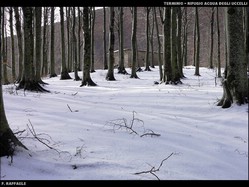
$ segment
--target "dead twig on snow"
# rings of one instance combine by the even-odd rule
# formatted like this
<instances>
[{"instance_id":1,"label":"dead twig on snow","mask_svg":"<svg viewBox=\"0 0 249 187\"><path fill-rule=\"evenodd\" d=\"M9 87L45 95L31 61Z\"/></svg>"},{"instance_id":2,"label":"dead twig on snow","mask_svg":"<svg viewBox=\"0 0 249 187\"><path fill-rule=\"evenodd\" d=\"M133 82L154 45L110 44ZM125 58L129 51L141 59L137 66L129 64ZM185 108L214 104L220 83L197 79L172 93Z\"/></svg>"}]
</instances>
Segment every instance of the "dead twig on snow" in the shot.
<instances>
[{"instance_id":1,"label":"dead twig on snow","mask_svg":"<svg viewBox=\"0 0 249 187\"><path fill-rule=\"evenodd\" d=\"M164 161L165 161L173 155L175 153L172 152L168 157L162 160L158 168L157 169L153 166L150 170L139 172L133 173L136 175L145 174L149 173L156 177L159 181L160 180L159 177L154 173L157 172L158 172L162 166Z\"/></svg>"}]
</instances>

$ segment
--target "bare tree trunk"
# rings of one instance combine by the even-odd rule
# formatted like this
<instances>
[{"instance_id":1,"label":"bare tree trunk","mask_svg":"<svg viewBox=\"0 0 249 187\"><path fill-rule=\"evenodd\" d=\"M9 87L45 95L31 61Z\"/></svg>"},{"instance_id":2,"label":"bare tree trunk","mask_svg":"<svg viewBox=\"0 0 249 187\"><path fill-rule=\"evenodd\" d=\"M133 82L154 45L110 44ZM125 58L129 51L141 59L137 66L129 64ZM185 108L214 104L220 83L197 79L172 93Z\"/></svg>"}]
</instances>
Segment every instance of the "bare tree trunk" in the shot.
<instances>
[{"instance_id":1,"label":"bare tree trunk","mask_svg":"<svg viewBox=\"0 0 249 187\"><path fill-rule=\"evenodd\" d=\"M178 78L177 78L179 82L181 77L182 78L184 77L183 72L183 67L182 54L182 50L181 46L182 42L182 15L181 8L179 7L176 8L177 18L177 58L178 70L177 74Z\"/></svg>"},{"instance_id":2,"label":"bare tree trunk","mask_svg":"<svg viewBox=\"0 0 249 187\"><path fill-rule=\"evenodd\" d=\"M171 42L170 41L171 47L171 64L172 78L171 83L176 84L178 84L180 82L180 78L179 69L177 61L178 61L177 46L177 26L176 13L177 7L172 7L171 10Z\"/></svg>"},{"instance_id":3,"label":"bare tree trunk","mask_svg":"<svg viewBox=\"0 0 249 187\"><path fill-rule=\"evenodd\" d=\"M81 41L82 43L81 36L81 26L82 28L81 19L82 19L80 7L78 7L78 71L81 71L82 64L81 61L82 63L81 56Z\"/></svg>"},{"instance_id":4,"label":"bare tree trunk","mask_svg":"<svg viewBox=\"0 0 249 187\"><path fill-rule=\"evenodd\" d=\"M34 11L35 17L35 32L36 30L35 37L35 66L36 68L35 73L36 81L42 84L44 83L41 79L41 21L42 11L42 7L35 7L35 13Z\"/></svg>"},{"instance_id":5,"label":"bare tree trunk","mask_svg":"<svg viewBox=\"0 0 249 187\"><path fill-rule=\"evenodd\" d=\"M151 8L150 7L146 7L145 9L146 13L146 25L145 23L146 27L146 52L145 63L145 67L144 71L151 71L150 67L149 56L150 51L149 48L149 23L150 25L149 20L149 16Z\"/></svg>"},{"instance_id":6,"label":"bare tree trunk","mask_svg":"<svg viewBox=\"0 0 249 187\"><path fill-rule=\"evenodd\" d=\"M194 23L194 27L193 31L194 33L193 34L194 38L193 45L194 43L193 54L193 66L197 65L196 64L196 38L197 32L196 31L197 25L196 21L197 23L196 14L195 16ZM194 7L196 13L196 8L198 7Z\"/></svg>"},{"instance_id":7,"label":"bare tree trunk","mask_svg":"<svg viewBox=\"0 0 249 187\"><path fill-rule=\"evenodd\" d=\"M17 138L9 126L5 112L3 100L2 89L2 64L0 64L0 157L7 156L13 156L15 149L16 146L19 146L24 148L27 149ZM3 9L4 8L0 7L0 35L1 37L2 27L2 13ZM2 40L0 36L0 47L2 44ZM2 57L2 53L0 53L0 60Z\"/></svg>"},{"instance_id":8,"label":"bare tree trunk","mask_svg":"<svg viewBox=\"0 0 249 187\"><path fill-rule=\"evenodd\" d=\"M74 78L75 76L74 80L77 81L81 80L79 76L78 75L78 63L79 63L77 59L77 42L75 30L76 25L75 21L76 23L76 18L75 7L72 7L73 20L72 20L73 22L72 27L73 43L73 55L72 53L74 62L73 64L74 66Z\"/></svg>"},{"instance_id":9,"label":"bare tree trunk","mask_svg":"<svg viewBox=\"0 0 249 187\"><path fill-rule=\"evenodd\" d=\"M7 68L8 64L7 59L7 47L6 49L7 44L7 40L5 40L5 36L7 38L4 33L5 33L4 31L6 30L5 17L5 8L3 8L3 13L2 17L3 15L2 22L2 36L1 34L2 40L2 53L3 69L3 84L5 84L6 85L10 83L8 79L7 72Z\"/></svg>"},{"instance_id":10,"label":"bare tree trunk","mask_svg":"<svg viewBox=\"0 0 249 187\"><path fill-rule=\"evenodd\" d=\"M69 73L72 71L72 41L71 37L72 39L71 34L72 34L70 30L71 30L71 12L70 7L66 7L66 17L67 21L66 19L67 27L67 69Z\"/></svg>"},{"instance_id":11,"label":"bare tree trunk","mask_svg":"<svg viewBox=\"0 0 249 187\"><path fill-rule=\"evenodd\" d=\"M195 58L195 74L193 75L200 76L199 70L199 66L200 60L199 61L200 55L200 37L199 22L199 18L198 7L195 7L195 12L196 28L196 39L195 44L196 42L195 47L196 45Z\"/></svg>"},{"instance_id":12,"label":"bare tree trunk","mask_svg":"<svg viewBox=\"0 0 249 187\"><path fill-rule=\"evenodd\" d=\"M157 39L158 45L158 59L159 73L160 81L162 81L163 75L162 69L162 65L161 50L161 45L159 31L157 18L156 9L157 8L153 7L153 13L155 22L156 32Z\"/></svg>"},{"instance_id":13,"label":"bare tree trunk","mask_svg":"<svg viewBox=\"0 0 249 187\"><path fill-rule=\"evenodd\" d=\"M218 47L217 51L218 49L217 53L218 57L217 55L217 65L218 73L218 77L221 77L221 67L220 52L220 36L219 21L219 13L218 9L219 10L217 6L216 8L217 12L216 13L217 29L217 49Z\"/></svg>"},{"instance_id":14,"label":"bare tree trunk","mask_svg":"<svg viewBox=\"0 0 249 187\"><path fill-rule=\"evenodd\" d=\"M92 73L95 72L94 63L94 53L95 49L94 40L95 20L95 7L92 7L91 10L91 14L90 12L91 18L91 22L90 20L91 26L91 68L90 72Z\"/></svg>"},{"instance_id":15,"label":"bare tree trunk","mask_svg":"<svg viewBox=\"0 0 249 187\"><path fill-rule=\"evenodd\" d=\"M187 11L187 7L184 7L184 21L183 28L184 36L182 48L183 48L183 53L182 57L183 61L182 59L184 65L187 66L188 64L187 58L188 54L187 56L188 39L188 24Z\"/></svg>"},{"instance_id":16,"label":"bare tree trunk","mask_svg":"<svg viewBox=\"0 0 249 187\"><path fill-rule=\"evenodd\" d=\"M123 21L123 7L119 7L119 62L118 73L123 74L128 74L125 68L124 63L124 42Z\"/></svg>"},{"instance_id":17,"label":"bare tree trunk","mask_svg":"<svg viewBox=\"0 0 249 187\"><path fill-rule=\"evenodd\" d=\"M43 16L44 16L43 19L43 25L44 23L43 30L43 36L42 53L42 58L43 56L42 63L42 74L43 76L47 76L48 72L48 44L47 33L48 17L48 11L49 11L48 7L44 7Z\"/></svg>"},{"instance_id":18,"label":"bare tree trunk","mask_svg":"<svg viewBox=\"0 0 249 187\"><path fill-rule=\"evenodd\" d=\"M55 7L51 7L51 18L50 16L51 22L51 36L50 51L50 79L51 77L55 77L58 75L55 72L55 58L54 43L55 36L54 29L54 13Z\"/></svg>"},{"instance_id":19,"label":"bare tree trunk","mask_svg":"<svg viewBox=\"0 0 249 187\"><path fill-rule=\"evenodd\" d=\"M17 83L19 83L21 79L22 75L23 63L23 45L22 38L21 25L19 12L18 7L13 7L14 9L16 24L16 28L18 44L18 56L19 54L18 59L19 69L18 76L16 80Z\"/></svg>"},{"instance_id":20,"label":"bare tree trunk","mask_svg":"<svg viewBox=\"0 0 249 187\"><path fill-rule=\"evenodd\" d=\"M243 104L248 103L248 80L246 66L247 68L247 63L245 60L245 50L243 30L243 14L242 7L227 7L225 10L226 23L227 31L227 36L228 56L227 77L223 81L223 90L224 90L222 98L218 104L218 106L222 106L222 108L226 108L230 107L233 102L234 102L240 105Z\"/></svg>"},{"instance_id":21,"label":"bare tree trunk","mask_svg":"<svg viewBox=\"0 0 249 187\"><path fill-rule=\"evenodd\" d=\"M209 63L209 68L212 69L213 69L213 44L214 28L214 11L215 7L213 7L211 8L211 12L210 27L210 48Z\"/></svg>"},{"instance_id":22,"label":"bare tree trunk","mask_svg":"<svg viewBox=\"0 0 249 187\"><path fill-rule=\"evenodd\" d=\"M170 39L171 35L171 30L170 32L171 24L170 14L171 8L169 7L164 7L163 20L163 57L164 70L163 71L163 82L165 82L165 84L169 84L171 82L172 78L172 74L171 57L171 43Z\"/></svg>"},{"instance_id":23,"label":"bare tree trunk","mask_svg":"<svg viewBox=\"0 0 249 187\"><path fill-rule=\"evenodd\" d=\"M150 66L151 68L155 68L154 61L154 34L155 20L153 14L153 12L152 13L152 26L150 32L151 30L150 35L150 39L151 53L151 59ZM152 10L150 11L153 11L153 9L151 8ZM150 28L150 25L149 26Z\"/></svg>"},{"instance_id":24,"label":"bare tree trunk","mask_svg":"<svg viewBox=\"0 0 249 187\"><path fill-rule=\"evenodd\" d=\"M11 50L12 56L11 54L12 58L12 81L15 82L16 80L16 67L15 63L16 65L15 58L15 43L13 31L13 7L10 7L9 10L9 16L10 14L9 20L10 26L11 42Z\"/></svg>"},{"instance_id":25,"label":"bare tree trunk","mask_svg":"<svg viewBox=\"0 0 249 187\"><path fill-rule=\"evenodd\" d=\"M132 7L132 31L131 42L132 48L131 46L132 54L132 65L131 74L130 78L139 78L136 73L137 57L137 49L136 42L137 26L137 7Z\"/></svg>"},{"instance_id":26,"label":"bare tree trunk","mask_svg":"<svg viewBox=\"0 0 249 187\"><path fill-rule=\"evenodd\" d=\"M90 74L90 67L91 63L90 58L91 50L91 43L90 32L91 32L89 28L89 8L87 7L83 7L83 24L84 42L84 58L83 75L82 82L80 86L96 86L96 85L92 80Z\"/></svg>"},{"instance_id":27,"label":"bare tree trunk","mask_svg":"<svg viewBox=\"0 0 249 187\"><path fill-rule=\"evenodd\" d=\"M34 17L33 8L31 7L22 7L23 12L24 28L24 66L22 76L22 78L17 88L17 89L21 89L33 91L42 92L50 92L41 87L39 83L39 82L36 77L35 73L34 56L34 38L33 27Z\"/></svg>"},{"instance_id":28,"label":"bare tree trunk","mask_svg":"<svg viewBox=\"0 0 249 187\"><path fill-rule=\"evenodd\" d=\"M71 78L69 74L66 66L65 55L65 43L64 28L64 14L63 7L60 7L60 11L61 25L61 40L62 56L62 63L61 78L59 79L63 80L67 79L71 79Z\"/></svg>"},{"instance_id":29,"label":"bare tree trunk","mask_svg":"<svg viewBox=\"0 0 249 187\"><path fill-rule=\"evenodd\" d=\"M103 23L104 21L103 26L103 59L104 69L108 69L107 56L106 41L106 7L103 7L103 12L104 16L103 20L104 18Z\"/></svg>"},{"instance_id":30,"label":"bare tree trunk","mask_svg":"<svg viewBox=\"0 0 249 187\"><path fill-rule=\"evenodd\" d=\"M108 71L106 76L106 80L113 81L115 80L114 75L114 44L115 40L114 31L114 22L115 16L114 18L115 14L114 7L110 7L110 11L109 18L110 19L109 26L109 56Z\"/></svg>"}]
</instances>

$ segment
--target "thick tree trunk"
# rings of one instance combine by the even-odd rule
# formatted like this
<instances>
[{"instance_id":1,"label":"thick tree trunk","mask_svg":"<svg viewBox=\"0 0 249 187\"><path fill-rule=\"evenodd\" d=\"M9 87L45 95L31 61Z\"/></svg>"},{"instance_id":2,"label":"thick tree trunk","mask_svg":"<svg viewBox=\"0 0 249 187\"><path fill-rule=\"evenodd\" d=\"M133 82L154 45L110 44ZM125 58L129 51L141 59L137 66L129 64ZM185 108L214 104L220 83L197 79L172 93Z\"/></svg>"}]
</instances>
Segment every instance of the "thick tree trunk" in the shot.
<instances>
[{"instance_id":1,"label":"thick tree trunk","mask_svg":"<svg viewBox=\"0 0 249 187\"><path fill-rule=\"evenodd\" d=\"M171 25L171 21L170 17L171 13L170 14L171 8L169 7L164 7L163 20L164 20L163 27L163 62L164 66L163 75L163 81L165 84L169 84L171 82L172 78L172 74L171 57L171 46L170 42L171 30L170 32Z\"/></svg>"},{"instance_id":2,"label":"thick tree trunk","mask_svg":"<svg viewBox=\"0 0 249 187\"><path fill-rule=\"evenodd\" d=\"M183 70L182 52L182 47L181 49L182 41L182 15L181 8L179 7L177 7L177 57L178 71L178 75L176 76L179 76L178 79L179 82L181 77L182 78L184 77Z\"/></svg>"},{"instance_id":3,"label":"thick tree trunk","mask_svg":"<svg viewBox=\"0 0 249 187\"><path fill-rule=\"evenodd\" d=\"M231 106L231 103L235 102L240 105L243 104L248 103L248 85L247 68L247 63L245 60L245 50L243 30L243 14L242 7L227 7L225 10L226 23L227 33L227 37L228 57L227 76L223 83L224 91L223 97L221 101L217 104L222 106L222 108L227 108Z\"/></svg>"},{"instance_id":4,"label":"thick tree trunk","mask_svg":"<svg viewBox=\"0 0 249 187\"><path fill-rule=\"evenodd\" d=\"M39 82L36 78L35 74L34 55L34 43L33 24L34 19L33 14L33 8L31 7L22 7L23 12L24 26L24 66L22 76L22 78L17 88L17 89L21 89L33 91L42 92L50 92L41 87L39 83Z\"/></svg>"},{"instance_id":5,"label":"thick tree trunk","mask_svg":"<svg viewBox=\"0 0 249 187\"><path fill-rule=\"evenodd\" d=\"M2 89L2 64L0 64L0 157L5 156L13 156L15 150L15 146L20 146L26 149L27 149L17 138L12 131L9 126L7 120L5 113L3 100ZM2 24L2 7L0 7L0 26L1 28L2 27L1 22ZM2 41L1 37L0 38L0 46L2 45ZM2 58L2 54L0 52L0 59ZM1 29L0 27L0 36L1 36Z\"/></svg>"},{"instance_id":6,"label":"thick tree trunk","mask_svg":"<svg viewBox=\"0 0 249 187\"><path fill-rule=\"evenodd\" d=\"M110 7L110 11L109 18L110 22L109 27L109 50L108 71L106 76L106 80L110 81L114 81L115 80L114 73L114 44L115 40L114 31L114 22L115 16L114 18L115 14L114 7Z\"/></svg>"},{"instance_id":7,"label":"thick tree trunk","mask_svg":"<svg viewBox=\"0 0 249 187\"><path fill-rule=\"evenodd\" d=\"M96 86L96 83L93 82L90 75L90 67L91 63L90 58L91 58L90 56L91 50L90 52L91 47L91 43L90 32L91 32L89 28L89 8L87 7L83 7L83 24L84 42L84 60L83 73L83 77L82 82L80 86Z\"/></svg>"}]
</instances>

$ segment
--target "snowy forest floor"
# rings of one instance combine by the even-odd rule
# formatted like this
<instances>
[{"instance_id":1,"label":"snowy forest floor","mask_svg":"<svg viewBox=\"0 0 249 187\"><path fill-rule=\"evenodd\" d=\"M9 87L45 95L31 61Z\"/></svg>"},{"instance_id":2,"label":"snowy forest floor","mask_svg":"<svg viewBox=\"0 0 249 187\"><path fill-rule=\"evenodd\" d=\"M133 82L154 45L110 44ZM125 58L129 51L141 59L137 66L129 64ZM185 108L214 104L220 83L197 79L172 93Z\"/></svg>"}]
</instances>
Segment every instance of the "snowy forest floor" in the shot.
<instances>
[{"instance_id":1,"label":"snowy forest floor","mask_svg":"<svg viewBox=\"0 0 249 187\"><path fill-rule=\"evenodd\" d=\"M99 85L95 87L80 87L80 82L71 80L60 80L60 76L53 78L43 78L49 85L44 86L51 93L43 93L25 92L21 90L16 91L14 84L3 86L3 91L5 110L10 127L29 150L28 151L18 148L11 163L11 158L1 157L1 180L159 180L248 180L248 105L238 106L234 104L226 110L216 106L218 100L222 97L223 91L219 80L215 78L216 71L205 68L200 68L200 77L194 75L194 67L188 66L183 69L186 78L182 80L183 84L174 85L154 84L159 78L158 67L149 72L136 72L140 79L132 79L127 75L117 74L116 68L114 75L117 81L105 81L106 70L96 70L91 76L93 81ZM83 72L79 72L80 78ZM72 79L74 74L70 73Z\"/></svg>"}]
</instances>

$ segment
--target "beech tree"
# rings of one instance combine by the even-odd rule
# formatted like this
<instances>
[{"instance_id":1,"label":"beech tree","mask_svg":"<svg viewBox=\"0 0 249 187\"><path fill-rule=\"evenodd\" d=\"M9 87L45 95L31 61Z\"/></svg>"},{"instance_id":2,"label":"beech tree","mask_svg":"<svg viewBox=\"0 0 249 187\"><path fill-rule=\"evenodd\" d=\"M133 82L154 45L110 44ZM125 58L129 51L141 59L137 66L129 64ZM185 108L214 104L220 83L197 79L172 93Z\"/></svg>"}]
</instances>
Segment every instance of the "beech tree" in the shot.
<instances>
[{"instance_id":1,"label":"beech tree","mask_svg":"<svg viewBox=\"0 0 249 187\"><path fill-rule=\"evenodd\" d=\"M12 60L12 66L11 64L12 72L12 81L15 82L16 80L16 68L14 67L16 67L15 63L16 65L15 58L15 42L13 28L13 7L10 7L9 10L9 24L10 28L11 40L11 50L12 56L11 54Z\"/></svg>"},{"instance_id":2,"label":"beech tree","mask_svg":"<svg viewBox=\"0 0 249 187\"><path fill-rule=\"evenodd\" d=\"M4 107L2 91L2 64L0 64L0 157L5 156L13 156L15 149L16 146L19 146L24 148L27 149L27 147L22 144L17 138L10 127L7 120ZM2 28L1 30L2 24L2 12L3 8L1 6L0 9L0 35L1 37ZM0 36L0 47L2 44L2 40ZM0 60L2 57L2 53L0 53Z\"/></svg>"},{"instance_id":3,"label":"beech tree","mask_svg":"<svg viewBox=\"0 0 249 187\"><path fill-rule=\"evenodd\" d=\"M34 54L34 35L33 30L34 23L33 25L34 19L34 12L32 7L22 7L24 23L24 67L23 69L21 81L20 81L18 86L17 89L22 89L26 90L44 92L49 92L41 86L35 75Z\"/></svg>"},{"instance_id":4,"label":"beech tree","mask_svg":"<svg viewBox=\"0 0 249 187\"><path fill-rule=\"evenodd\" d=\"M137 32L137 7L132 7L132 30L131 43L132 47L131 45L132 53L131 57L132 59L132 65L131 74L130 78L139 78L136 73L137 57L137 47L136 43L137 37L136 38Z\"/></svg>"},{"instance_id":5,"label":"beech tree","mask_svg":"<svg viewBox=\"0 0 249 187\"><path fill-rule=\"evenodd\" d=\"M54 30L54 13L55 7L51 7L51 15L50 17L51 21L50 25L51 23L51 29L50 36L51 34L50 49L50 79L51 77L55 77L58 75L55 72L55 58L54 43L55 36L53 35L55 35Z\"/></svg>"},{"instance_id":6,"label":"beech tree","mask_svg":"<svg viewBox=\"0 0 249 187\"><path fill-rule=\"evenodd\" d=\"M89 24L89 8L87 7L83 7L83 24L84 42L84 56L83 75L82 82L80 86L96 86L96 85L91 78L90 74L91 58L90 56L91 52L91 43L90 32L91 32Z\"/></svg>"},{"instance_id":7,"label":"beech tree","mask_svg":"<svg viewBox=\"0 0 249 187\"><path fill-rule=\"evenodd\" d=\"M108 71L106 76L106 80L111 81L115 81L114 72L114 44L115 40L114 31L114 24L115 14L114 7L110 7L109 10L110 10L109 17L109 21L110 19L109 24L109 52L108 67Z\"/></svg>"},{"instance_id":8,"label":"beech tree","mask_svg":"<svg viewBox=\"0 0 249 187\"><path fill-rule=\"evenodd\" d=\"M219 102L217 106L222 106L222 108L226 108L230 107L232 103L236 103L240 105L243 104L248 103L248 85L247 68L247 64L245 56L246 54L243 31L243 12L242 7L226 7L225 10L226 27L227 35L227 56L228 54L227 61L228 59L227 69L223 81L223 96Z\"/></svg>"},{"instance_id":9,"label":"beech tree","mask_svg":"<svg viewBox=\"0 0 249 187\"><path fill-rule=\"evenodd\" d=\"M119 58L118 73L123 74L128 74L125 68L124 61L124 39L123 22L123 7L120 7L118 8L119 12L119 23L118 21L119 27L118 26L119 30Z\"/></svg>"},{"instance_id":10,"label":"beech tree","mask_svg":"<svg viewBox=\"0 0 249 187\"><path fill-rule=\"evenodd\" d=\"M62 56L61 63L62 61L61 72L61 78L59 79L63 80L67 79L71 79L70 74L69 76L68 70L66 65L65 50L65 43L64 28L64 12L63 7L60 7L60 11L61 25L61 44L62 52Z\"/></svg>"},{"instance_id":11,"label":"beech tree","mask_svg":"<svg viewBox=\"0 0 249 187\"><path fill-rule=\"evenodd\" d=\"M19 67L18 76L16 80L16 83L18 83L22 80L21 79L23 68L23 44L21 28L21 22L20 18L19 9L18 7L13 7L14 9L16 24L16 28L18 44L18 63Z\"/></svg>"}]
</instances>

